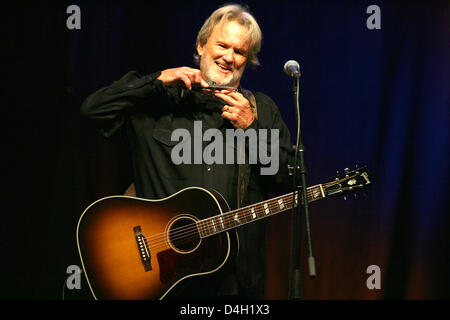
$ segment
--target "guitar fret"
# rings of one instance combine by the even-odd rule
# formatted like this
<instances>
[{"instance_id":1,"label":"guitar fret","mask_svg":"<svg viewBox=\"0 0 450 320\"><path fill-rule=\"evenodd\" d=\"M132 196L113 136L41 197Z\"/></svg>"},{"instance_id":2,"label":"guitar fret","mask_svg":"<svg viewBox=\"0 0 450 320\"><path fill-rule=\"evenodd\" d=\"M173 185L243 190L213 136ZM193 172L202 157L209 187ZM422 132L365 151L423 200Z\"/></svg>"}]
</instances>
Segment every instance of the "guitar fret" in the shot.
<instances>
[{"instance_id":1,"label":"guitar fret","mask_svg":"<svg viewBox=\"0 0 450 320\"><path fill-rule=\"evenodd\" d=\"M282 210L285 206L283 199L279 199L278 202L279 208Z\"/></svg>"},{"instance_id":2,"label":"guitar fret","mask_svg":"<svg viewBox=\"0 0 450 320\"><path fill-rule=\"evenodd\" d=\"M250 210L252 218L253 219L255 219L257 216L254 208L253 206Z\"/></svg>"},{"instance_id":3,"label":"guitar fret","mask_svg":"<svg viewBox=\"0 0 450 320\"><path fill-rule=\"evenodd\" d=\"M207 237L208 235L207 229L206 222L202 221L196 224L199 226L197 227L200 233L200 236L203 237Z\"/></svg>"},{"instance_id":4,"label":"guitar fret","mask_svg":"<svg viewBox=\"0 0 450 320\"><path fill-rule=\"evenodd\" d=\"M320 189L322 197L325 198L325 194L322 184L319 184Z\"/></svg>"},{"instance_id":5,"label":"guitar fret","mask_svg":"<svg viewBox=\"0 0 450 320\"><path fill-rule=\"evenodd\" d=\"M234 228L247 223L290 209L294 206L298 205L298 193L294 194L290 193L253 206L232 211L227 214L209 218L205 223L204 232L200 235L204 237ZM324 193L321 185L308 188L308 202L324 197ZM294 199L295 204L291 203Z\"/></svg>"},{"instance_id":6,"label":"guitar fret","mask_svg":"<svg viewBox=\"0 0 450 320\"><path fill-rule=\"evenodd\" d=\"M281 197L273 199L263 203L260 203L255 206L232 211L227 214L209 218L204 220L203 229L201 233L201 237L206 237L226 230L235 228L236 227L273 214L292 208L292 194L288 194ZM297 194L295 194L295 199L297 204Z\"/></svg>"},{"instance_id":7,"label":"guitar fret","mask_svg":"<svg viewBox=\"0 0 450 320\"><path fill-rule=\"evenodd\" d=\"M209 220L207 224L207 232L210 234L214 233L212 232L211 221Z\"/></svg>"},{"instance_id":8,"label":"guitar fret","mask_svg":"<svg viewBox=\"0 0 450 320\"><path fill-rule=\"evenodd\" d=\"M339 179L335 181L310 187L305 191L306 199L303 196L304 192L292 192L272 199L239 209L227 212L214 217L208 218L197 222L197 224L201 237L205 237L237 227L241 225L255 221L293 208L305 201L310 202L324 198L331 195L336 195L341 193L352 192L353 188L363 188L370 183L369 177L367 173L360 174L358 170L355 175L362 176L362 179L356 179L359 177L354 176L350 177L347 173L346 178ZM342 187L341 182L348 180L346 188ZM363 179L364 181L358 183L357 181Z\"/></svg>"}]
</instances>

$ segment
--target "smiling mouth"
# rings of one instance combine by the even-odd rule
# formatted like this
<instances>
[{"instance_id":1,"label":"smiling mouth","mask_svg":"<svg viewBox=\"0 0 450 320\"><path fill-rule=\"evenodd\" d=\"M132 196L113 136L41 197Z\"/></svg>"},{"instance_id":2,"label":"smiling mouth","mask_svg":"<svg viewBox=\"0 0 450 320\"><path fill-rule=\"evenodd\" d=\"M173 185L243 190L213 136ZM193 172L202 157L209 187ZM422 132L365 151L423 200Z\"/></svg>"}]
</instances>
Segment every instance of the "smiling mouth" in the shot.
<instances>
[{"instance_id":1,"label":"smiling mouth","mask_svg":"<svg viewBox=\"0 0 450 320\"><path fill-rule=\"evenodd\" d=\"M232 69L229 67L224 65L217 62L216 63L217 67L218 65L219 70L225 73L232 72Z\"/></svg>"}]
</instances>

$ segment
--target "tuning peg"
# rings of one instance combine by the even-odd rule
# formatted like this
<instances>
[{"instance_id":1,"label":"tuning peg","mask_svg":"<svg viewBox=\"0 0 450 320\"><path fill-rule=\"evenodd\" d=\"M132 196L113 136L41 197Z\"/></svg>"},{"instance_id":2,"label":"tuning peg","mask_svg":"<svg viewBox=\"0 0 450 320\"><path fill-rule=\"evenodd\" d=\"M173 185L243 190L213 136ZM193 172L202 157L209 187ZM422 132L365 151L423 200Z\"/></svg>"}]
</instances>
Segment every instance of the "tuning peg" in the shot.
<instances>
[{"instance_id":1,"label":"tuning peg","mask_svg":"<svg viewBox=\"0 0 450 320\"><path fill-rule=\"evenodd\" d=\"M349 170L350 172L349 168L345 168L344 170L346 173L346 177L349 177Z\"/></svg>"},{"instance_id":2,"label":"tuning peg","mask_svg":"<svg viewBox=\"0 0 450 320\"><path fill-rule=\"evenodd\" d=\"M345 200L347 200L347 197L345 196L342 198Z\"/></svg>"}]
</instances>

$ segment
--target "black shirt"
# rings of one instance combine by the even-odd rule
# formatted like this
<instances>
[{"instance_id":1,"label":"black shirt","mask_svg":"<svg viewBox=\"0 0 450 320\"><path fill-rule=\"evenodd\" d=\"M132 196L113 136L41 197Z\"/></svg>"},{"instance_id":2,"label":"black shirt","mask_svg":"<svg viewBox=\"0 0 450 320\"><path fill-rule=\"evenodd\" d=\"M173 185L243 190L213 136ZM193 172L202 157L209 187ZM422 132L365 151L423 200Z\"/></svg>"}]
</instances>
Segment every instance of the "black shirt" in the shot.
<instances>
[{"instance_id":1,"label":"black shirt","mask_svg":"<svg viewBox=\"0 0 450 320\"><path fill-rule=\"evenodd\" d=\"M194 164L194 154L190 164L174 164L171 157L172 151L179 141L171 141L171 134L176 129L185 128L191 135L192 139L196 139L194 125L201 126L202 132L212 128L220 130L225 138L225 129L234 129L229 121L221 117L221 109L226 103L213 95L179 88L166 87L158 78L160 72L144 76L133 70L110 86L99 90L88 97L81 107L81 114L95 121L102 134L107 138L119 133L125 137L131 154L136 196L151 199L165 198L186 187L196 186L215 189L226 199L231 209L235 209L237 205L237 164L206 164L204 160ZM255 92L258 117L249 127L256 130L263 129L279 129L279 169L276 175L260 175L260 164L251 165L251 176L244 200L244 205L262 201L270 193L274 195L289 192L291 188L291 179L288 174L287 164L293 162L289 131L283 121L275 103L266 95ZM263 220L239 228L239 253L236 266L237 282L236 286L240 288L229 289L225 294L243 294L250 298L263 298L264 270L264 225ZM211 142L202 140L202 150ZM192 152L196 141L191 141Z\"/></svg>"}]
</instances>

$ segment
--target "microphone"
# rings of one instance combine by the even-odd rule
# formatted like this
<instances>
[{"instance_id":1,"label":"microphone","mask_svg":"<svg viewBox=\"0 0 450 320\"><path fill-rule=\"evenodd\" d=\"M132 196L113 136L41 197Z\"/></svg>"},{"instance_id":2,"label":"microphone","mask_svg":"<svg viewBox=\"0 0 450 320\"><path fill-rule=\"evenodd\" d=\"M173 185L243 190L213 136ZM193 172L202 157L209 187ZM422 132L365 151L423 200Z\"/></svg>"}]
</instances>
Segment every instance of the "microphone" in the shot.
<instances>
[{"instance_id":1,"label":"microphone","mask_svg":"<svg viewBox=\"0 0 450 320\"><path fill-rule=\"evenodd\" d=\"M290 60L286 62L284 66L284 71L288 76L296 78L300 77L300 67L298 62L294 60Z\"/></svg>"}]
</instances>

